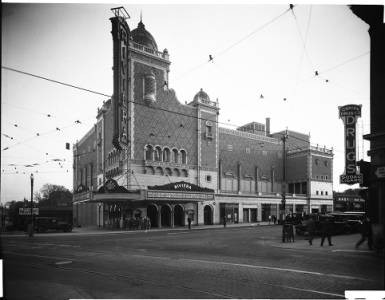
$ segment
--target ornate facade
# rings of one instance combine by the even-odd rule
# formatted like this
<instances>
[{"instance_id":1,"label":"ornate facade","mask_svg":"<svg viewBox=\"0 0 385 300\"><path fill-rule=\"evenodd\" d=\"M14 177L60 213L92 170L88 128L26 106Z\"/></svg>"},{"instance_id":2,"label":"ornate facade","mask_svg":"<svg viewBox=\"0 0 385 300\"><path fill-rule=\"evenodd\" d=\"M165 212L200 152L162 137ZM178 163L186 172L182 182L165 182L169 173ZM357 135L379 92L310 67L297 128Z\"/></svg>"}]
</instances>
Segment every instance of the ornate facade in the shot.
<instances>
[{"instance_id":1,"label":"ornate facade","mask_svg":"<svg viewBox=\"0 0 385 300\"><path fill-rule=\"evenodd\" d=\"M279 216L283 187L283 159L282 132L270 134L270 119L266 119L266 125L254 122L234 130L218 127L219 104L200 89L190 102L183 104L177 99L175 91L169 88L168 75L171 68L167 48L160 52L154 38L146 29L142 21L131 31L122 16L111 17L114 55L114 91L112 99L106 101L98 111L95 126L79 141L74 145L74 222L83 226L94 225L109 227L123 227L127 219L148 216L155 227L170 226L185 226L189 216L195 225L221 223L224 217L230 222L254 222L267 220L269 215ZM286 155L286 211L298 212L331 211L333 202L332 187L332 151L325 148L310 146L309 136L289 131Z\"/></svg>"}]
</instances>

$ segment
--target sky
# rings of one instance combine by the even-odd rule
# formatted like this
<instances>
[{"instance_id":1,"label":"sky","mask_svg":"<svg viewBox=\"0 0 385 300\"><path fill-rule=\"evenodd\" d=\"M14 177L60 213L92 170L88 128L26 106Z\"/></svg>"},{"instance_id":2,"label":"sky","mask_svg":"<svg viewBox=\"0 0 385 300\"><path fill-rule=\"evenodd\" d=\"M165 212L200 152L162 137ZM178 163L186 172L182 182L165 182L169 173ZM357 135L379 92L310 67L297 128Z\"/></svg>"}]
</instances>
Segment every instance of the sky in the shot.
<instances>
[{"instance_id":1,"label":"sky","mask_svg":"<svg viewBox=\"0 0 385 300\"><path fill-rule=\"evenodd\" d=\"M220 126L234 129L251 121L264 123L266 117L271 117L271 132L287 129L310 134L312 144L334 149L333 190L340 191L356 186L340 185L338 177L344 172L344 130L342 120L338 118L338 106L349 104L362 104L362 115L357 124L357 158L371 160L366 155L370 144L362 139L362 134L370 133L369 104L369 71L370 53L369 26L353 14L346 5L319 5L300 4L285 13L290 5L232 4L124 4L131 17L127 22L132 30L137 27L141 11L146 29L154 36L160 52L167 48L170 55L169 87L174 89L181 103L190 102L201 87L208 93L212 101L218 99L220 108ZM47 183L63 185L72 190L72 144L83 137L96 121L97 108L108 98L11 71L2 67L8 67L81 87L108 95L112 94L113 84L112 61L111 8L120 5L108 4L19 4L9 3L2 6L1 153L1 202L30 198L30 174L34 173L34 192ZM67 142L71 144L71 151L64 148ZM215 59L208 63L209 55Z\"/></svg>"}]
</instances>

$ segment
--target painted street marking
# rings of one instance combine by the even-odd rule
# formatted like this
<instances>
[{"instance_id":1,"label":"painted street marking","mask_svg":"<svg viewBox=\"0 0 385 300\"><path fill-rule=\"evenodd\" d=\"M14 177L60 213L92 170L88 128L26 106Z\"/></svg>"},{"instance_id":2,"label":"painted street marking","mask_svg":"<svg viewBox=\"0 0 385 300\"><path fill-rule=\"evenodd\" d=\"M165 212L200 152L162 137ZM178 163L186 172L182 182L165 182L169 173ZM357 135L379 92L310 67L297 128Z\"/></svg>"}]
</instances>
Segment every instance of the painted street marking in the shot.
<instances>
[{"instance_id":1,"label":"painted street marking","mask_svg":"<svg viewBox=\"0 0 385 300\"><path fill-rule=\"evenodd\" d=\"M343 294L337 294L333 293L325 292L309 289L296 288L296 287L281 285L265 283L266 284L273 286L286 288L289 289L302 291L314 293L326 295L337 297L340 297L345 298L345 295Z\"/></svg>"},{"instance_id":2,"label":"painted street marking","mask_svg":"<svg viewBox=\"0 0 385 300\"><path fill-rule=\"evenodd\" d=\"M202 263L215 264L233 266L250 268L257 269L263 269L277 271L281 271L312 275L321 276L340 278L352 280L374 281L373 280L365 278L356 277L352 276L335 274L316 272L296 269L265 266L255 265L244 264L224 262L214 261L203 260L193 259L181 258L178 260L183 260L189 262L197 262ZM143 257L161 259L173 259L170 257L164 257L145 255L136 255Z\"/></svg>"},{"instance_id":3,"label":"painted street marking","mask_svg":"<svg viewBox=\"0 0 385 300\"><path fill-rule=\"evenodd\" d=\"M168 235L176 235L183 234L187 234L190 232L179 232L177 233L168 233Z\"/></svg>"},{"instance_id":4,"label":"painted street marking","mask_svg":"<svg viewBox=\"0 0 385 300\"><path fill-rule=\"evenodd\" d=\"M221 262L201 260L189 259L185 259L181 258L180 260L199 262L208 263L239 266L244 267L258 268L278 270L291 271L316 275L322 275L329 276L334 274L326 274L315 272L304 271L292 269L287 269L271 267L257 266L254 265L240 264ZM265 282L259 282L262 284L279 287L289 289L307 292L321 294L336 297L340 297L344 298L344 294L338 294L320 291L309 289L304 289L290 286L274 284L269 283ZM164 257L144 255L133 255L135 256L151 258L162 259L162 260L167 259L171 260L172 258L168 257ZM357 278L346 276L352 279L357 279ZM335 275L339 277L344 275Z\"/></svg>"},{"instance_id":5,"label":"painted street marking","mask_svg":"<svg viewBox=\"0 0 385 300\"><path fill-rule=\"evenodd\" d=\"M55 265L61 265L70 264L73 262L71 261L58 261L60 262L56 262Z\"/></svg>"},{"instance_id":6,"label":"painted street marking","mask_svg":"<svg viewBox=\"0 0 385 300\"><path fill-rule=\"evenodd\" d=\"M335 249L337 250L332 250L332 252L345 252L360 253L370 253L373 251L367 250L357 250L353 249L355 250L349 249Z\"/></svg>"}]
</instances>

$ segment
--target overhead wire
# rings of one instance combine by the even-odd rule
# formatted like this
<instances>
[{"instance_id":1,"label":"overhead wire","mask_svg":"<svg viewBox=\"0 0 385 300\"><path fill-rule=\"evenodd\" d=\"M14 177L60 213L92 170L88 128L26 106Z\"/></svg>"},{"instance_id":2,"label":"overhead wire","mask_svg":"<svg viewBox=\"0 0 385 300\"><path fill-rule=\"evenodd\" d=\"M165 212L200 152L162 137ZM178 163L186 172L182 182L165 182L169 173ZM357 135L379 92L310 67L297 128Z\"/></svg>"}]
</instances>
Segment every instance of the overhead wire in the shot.
<instances>
[{"instance_id":1,"label":"overhead wire","mask_svg":"<svg viewBox=\"0 0 385 300\"><path fill-rule=\"evenodd\" d=\"M180 79L186 75L213 61L216 57L220 56L227 52L239 44L255 34L276 21L284 15L289 11L290 11L290 8L286 9L286 10L267 22L263 24L242 38L224 49L218 52L214 55L210 54L209 59L192 68L178 76L177 76L175 80L179 80Z\"/></svg>"},{"instance_id":2,"label":"overhead wire","mask_svg":"<svg viewBox=\"0 0 385 300\"><path fill-rule=\"evenodd\" d=\"M160 107L155 107L146 105L146 104L135 101L129 101L129 103L133 103L142 106L144 106L150 109L163 111L165 112L172 113L186 117L192 118L205 121L211 121L211 122L229 126L239 127L239 125L236 125L217 121L209 119L199 117L176 111L174 111ZM41 76L33 76L35 75L27 72L21 71L19 72L21 73L39 78ZM48 79L53 82L57 82L59 81ZM86 90L80 87L75 87L82 90ZM110 98L112 96L109 96L105 94L102 94ZM90 89L90 92L98 93L99 92L91 91ZM65 85L70 86L70 85L63 83ZM165 86L161 87L164 88L164 87Z\"/></svg>"},{"instance_id":3,"label":"overhead wire","mask_svg":"<svg viewBox=\"0 0 385 300\"><path fill-rule=\"evenodd\" d=\"M307 25L304 42L303 50L301 53L299 65L297 72L296 78L296 82L293 88L293 94L295 94L297 86L298 86L300 73L302 69L303 58L305 54L306 45L309 31L311 18L312 14L312 10L313 6L311 5L310 5L308 17Z\"/></svg>"},{"instance_id":4,"label":"overhead wire","mask_svg":"<svg viewBox=\"0 0 385 300\"><path fill-rule=\"evenodd\" d=\"M370 51L367 51L361 54L348 59L347 60L337 64L333 66L320 71L321 74L326 74L324 73L330 72L345 65L354 61L360 58L369 54L370 54Z\"/></svg>"},{"instance_id":5,"label":"overhead wire","mask_svg":"<svg viewBox=\"0 0 385 300\"><path fill-rule=\"evenodd\" d=\"M111 97L110 96L103 93L98 92L88 89L84 88L71 84L65 83L61 81L51 79L43 76L37 75L27 72L19 70L5 66L2 66L2 68L7 70L26 75L41 79L58 84L69 87L84 91L95 94L107 97Z\"/></svg>"}]
</instances>

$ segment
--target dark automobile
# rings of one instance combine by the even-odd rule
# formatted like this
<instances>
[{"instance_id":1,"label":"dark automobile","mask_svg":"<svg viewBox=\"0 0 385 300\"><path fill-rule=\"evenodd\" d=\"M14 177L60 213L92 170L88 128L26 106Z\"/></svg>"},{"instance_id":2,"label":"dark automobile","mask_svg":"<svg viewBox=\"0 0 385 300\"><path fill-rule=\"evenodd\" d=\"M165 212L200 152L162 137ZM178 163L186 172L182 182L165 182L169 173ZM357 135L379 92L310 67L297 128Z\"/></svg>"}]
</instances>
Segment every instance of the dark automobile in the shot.
<instances>
[{"instance_id":1,"label":"dark automobile","mask_svg":"<svg viewBox=\"0 0 385 300\"><path fill-rule=\"evenodd\" d=\"M34 221L34 227L35 231L39 232L56 231L61 231L68 232L72 231L72 224L54 217L37 217Z\"/></svg>"},{"instance_id":2,"label":"dark automobile","mask_svg":"<svg viewBox=\"0 0 385 300\"><path fill-rule=\"evenodd\" d=\"M301 224L296 225L296 233L299 235L306 235L308 232L307 228L308 220L311 217L314 221L315 232L313 233L318 236L321 232L321 223L326 217L333 223L332 228L333 226L332 234L334 235L341 234L345 234L358 232L359 227L363 218L365 214L360 212L356 213L334 212L336 213L324 214L312 214L307 217L306 220L302 221Z\"/></svg>"},{"instance_id":3,"label":"dark automobile","mask_svg":"<svg viewBox=\"0 0 385 300\"><path fill-rule=\"evenodd\" d=\"M344 230L343 233L357 233L359 230L361 224L365 217L365 213L363 212L335 212L331 214L334 218L336 222L344 224L343 225Z\"/></svg>"}]
</instances>

